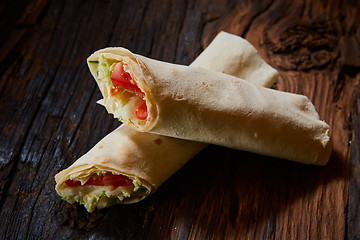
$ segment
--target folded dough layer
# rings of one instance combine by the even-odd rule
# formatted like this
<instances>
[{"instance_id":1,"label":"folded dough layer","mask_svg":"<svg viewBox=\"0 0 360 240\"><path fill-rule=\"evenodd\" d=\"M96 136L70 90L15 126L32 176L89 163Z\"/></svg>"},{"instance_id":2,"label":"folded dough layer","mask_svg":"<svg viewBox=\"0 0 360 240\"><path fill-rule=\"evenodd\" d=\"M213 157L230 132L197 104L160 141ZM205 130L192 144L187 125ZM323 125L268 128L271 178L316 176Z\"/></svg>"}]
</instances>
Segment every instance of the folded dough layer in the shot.
<instances>
[{"instance_id":1,"label":"folded dough layer","mask_svg":"<svg viewBox=\"0 0 360 240\"><path fill-rule=\"evenodd\" d=\"M158 61L134 54L123 48L106 48L96 52L88 58L88 62L101 60L115 63L120 62L125 65L127 70L135 84L143 93L147 108L147 119L139 120L131 114L134 110L129 104L121 104L115 108L114 112L128 108L130 114L121 119L125 124L138 131L155 133L161 135L218 145L308 164L325 164L330 156L331 150L329 127L325 122L321 121L313 105L306 96L278 91L257 86L242 79L225 74L210 71L196 67L179 65ZM109 77L107 87L101 87L104 81L98 78L99 74L96 68L90 66L91 71L106 99L123 99L122 97L106 95L112 82ZM113 113L104 103L108 111Z\"/></svg>"},{"instance_id":2,"label":"folded dough layer","mask_svg":"<svg viewBox=\"0 0 360 240\"><path fill-rule=\"evenodd\" d=\"M208 145L204 143L194 142L142 132L138 132L125 125L121 126L109 134L84 155L69 167L56 175L56 192L66 200L72 203L76 201L84 205L90 212L97 208L107 207L117 203L129 203L139 201L155 191L163 182L171 176L195 155ZM264 62L257 53L256 49L251 46L247 41L237 36L223 32L221 32L208 47L194 62L196 66L223 72L237 76L248 77L247 81L256 82L259 78L254 75L244 75L250 65L246 64L248 60L247 56L253 56L249 59L259 58L257 68L252 67L252 72L258 72L262 77L262 84L269 86L276 81L278 73ZM110 187L87 187L83 185L75 188L67 186L65 182L69 180L76 180L84 182L94 175L109 173L126 175L135 182L138 188L136 192L126 197L122 195L113 196ZM222 55L230 46L238 46L227 54L231 61L227 61ZM220 65L215 62L219 57L223 59L225 64ZM267 74L263 74L264 68L268 69ZM239 69L238 65L247 66Z\"/></svg>"},{"instance_id":3,"label":"folded dough layer","mask_svg":"<svg viewBox=\"0 0 360 240\"><path fill-rule=\"evenodd\" d=\"M139 201L155 191L163 182L171 176L191 158L208 145L204 143L194 142L142 132L138 132L123 124L104 138L87 153L66 169L56 175L56 190L60 196L72 203L77 201L84 205L90 212L97 208L107 207L117 203L130 203ZM261 59L256 50L245 40L230 34L221 32L201 55L193 62L192 66L222 72L244 78L248 81L261 85L270 86L276 81L278 73ZM84 182L94 175L109 173L122 174L133 180L136 190L132 189L128 194L112 195L119 193L110 187L92 187L88 189L84 186L73 188L67 186L65 182L70 179ZM325 164L327 160L314 162L314 164ZM325 156L318 159L324 159L329 158ZM90 69L95 65L90 64ZM232 60L228 62L227 57ZM231 51L227 50L231 47ZM220 60L222 64L217 61Z\"/></svg>"}]
</instances>

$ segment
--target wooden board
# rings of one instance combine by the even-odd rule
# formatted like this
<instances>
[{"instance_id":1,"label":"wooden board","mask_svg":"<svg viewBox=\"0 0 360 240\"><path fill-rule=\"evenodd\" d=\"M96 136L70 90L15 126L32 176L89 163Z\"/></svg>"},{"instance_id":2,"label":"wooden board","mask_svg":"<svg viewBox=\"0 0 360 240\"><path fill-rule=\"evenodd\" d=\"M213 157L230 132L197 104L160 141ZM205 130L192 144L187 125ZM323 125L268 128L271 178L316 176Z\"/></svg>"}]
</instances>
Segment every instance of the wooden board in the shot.
<instances>
[{"instance_id":1,"label":"wooden board","mask_svg":"<svg viewBox=\"0 0 360 240\"><path fill-rule=\"evenodd\" d=\"M5 0L0 3L0 207L1 216L0 238L7 239L207 239L360 239L360 163L359 152L360 120L359 116L360 100L359 80L360 76L360 1L286 1L282 0L246 1L118 1L114 0L102 1L53 1L43 0L15 1ZM157 59L183 64L190 64L221 30L236 34L247 39L256 47L263 58L280 72L280 78L275 87L279 90L303 94L312 100L321 118L330 124L334 151L329 163L324 167L308 166L212 145L200 153L158 189L156 193L138 204L116 206L89 214L82 206L68 204L56 195L54 175L85 153L104 136L119 125L102 107L95 103L101 96L84 60L95 50L108 46L123 46L134 52Z\"/></svg>"}]
</instances>

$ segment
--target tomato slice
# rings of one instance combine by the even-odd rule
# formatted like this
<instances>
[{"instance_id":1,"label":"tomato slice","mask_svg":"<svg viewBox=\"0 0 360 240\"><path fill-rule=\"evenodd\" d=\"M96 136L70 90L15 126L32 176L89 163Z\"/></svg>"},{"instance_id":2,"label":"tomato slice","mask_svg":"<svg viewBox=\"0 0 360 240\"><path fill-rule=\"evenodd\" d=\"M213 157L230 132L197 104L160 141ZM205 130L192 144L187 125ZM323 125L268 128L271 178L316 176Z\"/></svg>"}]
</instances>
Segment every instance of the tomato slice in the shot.
<instances>
[{"instance_id":1,"label":"tomato slice","mask_svg":"<svg viewBox=\"0 0 360 240\"><path fill-rule=\"evenodd\" d=\"M104 185L109 186L119 187L120 186L129 186L133 185L133 184L132 180L127 177L123 175L115 175L111 173L108 173L104 175L103 180Z\"/></svg>"},{"instance_id":2,"label":"tomato slice","mask_svg":"<svg viewBox=\"0 0 360 240\"><path fill-rule=\"evenodd\" d=\"M115 88L121 88L133 91L142 98L146 97L145 96L145 95L137 85L132 83L131 81L132 79L130 74L124 70L124 67L122 62L120 62L116 64L114 69L110 77Z\"/></svg>"},{"instance_id":3,"label":"tomato slice","mask_svg":"<svg viewBox=\"0 0 360 240\"><path fill-rule=\"evenodd\" d=\"M148 114L147 109L146 102L143 98L145 97L145 93L141 91L141 90L136 84L132 83L132 79L130 74L124 70L124 66L122 62L120 62L116 64L114 69L111 75L111 80L115 88L119 88L126 89L132 91L134 91L137 95L141 97L142 99L141 103L134 109L134 115L137 119L141 120L145 120L147 118Z\"/></svg>"},{"instance_id":4,"label":"tomato slice","mask_svg":"<svg viewBox=\"0 0 360 240\"><path fill-rule=\"evenodd\" d=\"M75 181L68 179L70 180L65 181L66 185L70 187L79 186L81 186L81 182L79 181Z\"/></svg>"},{"instance_id":5,"label":"tomato slice","mask_svg":"<svg viewBox=\"0 0 360 240\"><path fill-rule=\"evenodd\" d=\"M91 176L88 180L84 185L104 186L111 186L115 187L124 186L129 186L133 185L132 180L127 177L123 175L115 175L111 173L107 173L104 175L99 176L95 179L94 180ZM66 185L70 187L78 186L82 186L80 181L75 181L68 179L70 180L65 181Z\"/></svg>"},{"instance_id":6,"label":"tomato slice","mask_svg":"<svg viewBox=\"0 0 360 240\"><path fill-rule=\"evenodd\" d=\"M137 119L141 120L145 120L148 116L146 101L144 100L142 100L137 106L134 110L134 115Z\"/></svg>"},{"instance_id":7,"label":"tomato slice","mask_svg":"<svg viewBox=\"0 0 360 240\"><path fill-rule=\"evenodd\" d=\"M95 179L91 177L88 180L85 184L86 185L104 186L103 180L103 176L101 175L99 176Z\"/></svg>"}]
</instances>

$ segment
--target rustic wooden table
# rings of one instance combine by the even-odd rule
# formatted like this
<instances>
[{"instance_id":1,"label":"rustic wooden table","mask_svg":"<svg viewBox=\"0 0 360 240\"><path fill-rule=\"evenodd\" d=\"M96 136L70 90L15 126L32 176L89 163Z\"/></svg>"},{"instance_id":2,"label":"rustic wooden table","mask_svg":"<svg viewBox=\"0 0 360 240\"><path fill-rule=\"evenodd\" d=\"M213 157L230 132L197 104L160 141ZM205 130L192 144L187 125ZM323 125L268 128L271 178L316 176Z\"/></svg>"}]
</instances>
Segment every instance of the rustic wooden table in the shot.
<instances>
[{"instance_id":1,"label":"rustic wooden table","mask_svg":"<svg viewBox=\"0 0 360 240\"><path fill-rule=\"evenodd\" d=\"M287 1L283 0L245 1L156 1L81 0L61 1L34 0L24 1L3 0L0 4L0 126L0 208L1 214L0 239L9 239L208 239L360 239L360 165L359 152L360 120L359 116L360 98L359 84L360 76L360 1ZM85 60L93 51L108 46L124 46L137 53L161 60L189 65L221 29L248 39L256 47L263 58L281 73L275 89L303 94L312 100L322 119L329 123L334 146L332 157L325 167L309 166L211 145L193 159L158 189L156 193L138 204L120 205L89 214L82 206L68 204L56 195L54 175L86 152L104 136L119 125L96 101L102 97L88 70Z\"/></svg>"}]
</instances>

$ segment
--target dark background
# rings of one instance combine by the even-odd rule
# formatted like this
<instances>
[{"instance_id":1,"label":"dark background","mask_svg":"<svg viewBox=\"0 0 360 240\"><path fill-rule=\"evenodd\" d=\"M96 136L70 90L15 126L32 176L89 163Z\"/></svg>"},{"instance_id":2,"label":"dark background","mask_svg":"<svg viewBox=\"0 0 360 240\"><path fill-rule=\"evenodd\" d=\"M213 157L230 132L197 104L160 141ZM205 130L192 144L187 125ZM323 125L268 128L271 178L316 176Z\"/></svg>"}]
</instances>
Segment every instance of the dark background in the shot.
<instances>
[{"instance_id":1,"label":"dark background","mask_svg":"<svg viewBox=\"0 0 360 240\"><path fill-rule=\"evenodd\" d=\"M2 0L0 7L0 238L5 239L256 239L360 239L360 171L359 152L360 120L359 115L360 45L360 1L287 1L283 0L225 1L122 1L114 0L102 1L86 0L56 1L36 0L22 1ZM275 89L303 94L312 100L322 119L329 123L334 147L333 155L325 167L303 165L249 153L211 146L200 153L158 189L156 193L137 204L116 206L89 214L82 206L68 204L56 195L54 175L68 166L87 151L104 136L121 124L107 114L104 108L96 104L101 95L86 65L86 59L93 51L109 46L123 46L134 52L156 59L183 64L190 64L221 30L244 37L256 47L263 58L281 73Z\"/></svg>"}]
</instances>

